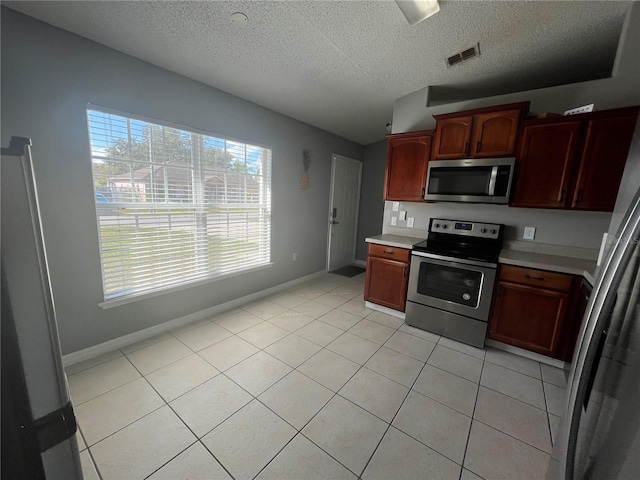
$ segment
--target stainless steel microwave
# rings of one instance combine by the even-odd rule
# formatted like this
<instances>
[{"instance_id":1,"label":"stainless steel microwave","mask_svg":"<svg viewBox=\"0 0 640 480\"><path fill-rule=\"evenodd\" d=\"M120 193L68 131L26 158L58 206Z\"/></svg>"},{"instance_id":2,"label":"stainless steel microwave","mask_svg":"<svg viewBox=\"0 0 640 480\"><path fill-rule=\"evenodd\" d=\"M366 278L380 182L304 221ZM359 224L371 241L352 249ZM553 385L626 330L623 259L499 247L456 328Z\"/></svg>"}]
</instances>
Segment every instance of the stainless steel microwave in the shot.
<instances>
[{"instance_id":1,"label":"stainless steel microwave","mask_svg":"<svg viewBox=\"0 0 640 480\"><path fill-rule=\"evenodd\" d=\"M431 161L428 163L427 182L424 197L426 201L439 201L498 204L507 204L509 200L515 167L515 158L490 158L488 159L470 159Z\"/></svg>"}]
</instances>

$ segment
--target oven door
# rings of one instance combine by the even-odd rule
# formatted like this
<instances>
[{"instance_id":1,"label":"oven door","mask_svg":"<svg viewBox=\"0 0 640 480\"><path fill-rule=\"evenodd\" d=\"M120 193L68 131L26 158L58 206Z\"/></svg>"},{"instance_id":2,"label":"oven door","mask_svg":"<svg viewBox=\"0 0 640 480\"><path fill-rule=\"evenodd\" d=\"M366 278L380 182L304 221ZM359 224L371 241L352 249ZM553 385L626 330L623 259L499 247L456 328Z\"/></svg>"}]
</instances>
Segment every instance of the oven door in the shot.
<instances>
[{"instance_id":1,"label":"oven door","mask_svg":"<svg viewBox=\"0 0 640 480\"><path fill-rule=\"evenodd\" d=\"M488 321L492 293L496 275L496 265L459 259L421 252L413 252L412 256L407 300L421 304L484 321Z\"/></svg>"}]
</instances>

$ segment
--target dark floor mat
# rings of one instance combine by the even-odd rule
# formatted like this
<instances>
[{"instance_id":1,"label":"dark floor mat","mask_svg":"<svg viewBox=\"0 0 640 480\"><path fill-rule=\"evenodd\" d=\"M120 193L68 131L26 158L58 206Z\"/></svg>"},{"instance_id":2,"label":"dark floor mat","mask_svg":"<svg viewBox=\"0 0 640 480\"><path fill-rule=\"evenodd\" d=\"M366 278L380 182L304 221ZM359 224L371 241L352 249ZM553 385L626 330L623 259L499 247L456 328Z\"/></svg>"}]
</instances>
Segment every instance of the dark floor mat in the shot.
<instances>
[{"instance_id":1,"label":"dark floor mat","mask_svg":"<svg viewBox=\"0 0 640 480\"><path fill-rule=\"evenodd\" d=\"M365 269L357 266L349 265L350 266L343 267L339 269L329 272L335 274L348 277L353 277L366 271Z\"/></svg>"}]
</instances>

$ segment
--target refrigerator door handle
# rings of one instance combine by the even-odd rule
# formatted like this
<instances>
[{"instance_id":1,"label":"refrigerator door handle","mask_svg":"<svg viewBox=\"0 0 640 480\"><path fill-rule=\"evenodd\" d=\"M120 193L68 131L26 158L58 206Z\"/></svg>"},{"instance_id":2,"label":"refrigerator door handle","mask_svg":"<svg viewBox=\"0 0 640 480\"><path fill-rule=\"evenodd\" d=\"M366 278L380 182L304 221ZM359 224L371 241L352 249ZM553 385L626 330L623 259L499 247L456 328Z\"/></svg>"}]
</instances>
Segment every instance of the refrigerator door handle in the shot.
<instances>
[{"instance_id":1,"label":"refrigerator door handle","mask_svg":"<svg viewBox=\"0 0 640 480\"><path fill-rule=\"evenodd\" d=\"M582 404L585 410L589 402L591 392L594 384L600 361L603 350L606 343L607 335L607 331L603 330L596 351L594 362L589 375L583 402Z\"/></svg>"}]
</instances>

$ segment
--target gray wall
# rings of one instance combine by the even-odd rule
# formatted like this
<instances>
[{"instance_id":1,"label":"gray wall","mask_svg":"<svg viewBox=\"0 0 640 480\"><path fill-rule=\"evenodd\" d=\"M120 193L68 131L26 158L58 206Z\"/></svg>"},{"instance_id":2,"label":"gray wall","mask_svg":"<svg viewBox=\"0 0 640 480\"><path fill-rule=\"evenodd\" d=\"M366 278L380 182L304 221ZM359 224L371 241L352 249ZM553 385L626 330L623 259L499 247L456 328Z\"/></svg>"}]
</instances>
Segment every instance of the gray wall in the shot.
<instances>
[{"instance_id":1,"label":"gray wall","mask_svg":"<svg viewBox=\"0 0 640 480\"><path fill-rule=\"evenodd\" d=\"M621 186L616 199L616 203L608 231L609 238L608 243L610 245L614 238L620 225L626 214L628 209L632 202L640 187L640 118L636 126L627 161L621 182Z\"/></svg>"},{"instance_id":2,"label":"gray wall","mask_svg":"<svg viewBox=\"0 0 640 480\"><path fill-rule=\"evenodd\" d=\"M360 208L358 224L356 260L367 261L367 245L363 239L380 234L382 230L384 205L383 194L384 181L387 152L387 141L385 140L365 146L364 155L360 201Z\"/></svg>"},{"instance_id":3,"label":"gray wall","mask_svg":"<svg viewBox=\"0 0 640 480\"><path fill-rule=\"evenodd\" d=\"M396 228L390 225L391 217L398 216L398 212L392 212L392 202L385 202L383 233L394 233L425 238L430 218L441 218L506 224L505 240L523 240L524 227L531 226L536 227L535 240L528 242L592 249L598 249L604 232L608 230L612 213L598 212L589 212L515 208L502 205L487 205L444 203L417 203L401 202L400 210L407 210L407 216L415 218L414 229L406 229L406 222L398 220Z\"/></svg>"},{"instance_id":4,"label":"gray wall","mask_svg":"<svg viewBox=\"0 0 640 480\"><path fill-rule=\"evenodd\" d=\"M11 135L31 137L33 144L34 167L41 203L43 226L59 323L63 353L67 354L325 269L331 157L334 153L361 160L364 148L359 145L207 86L151 65L2 7L2 18L2 144L6 145ZM85 111L87 102L93 104L273 147L272 213L272 267L263 270L104 310L97 305L103 299L89 146ZM305 147L311 151L310 186L305 193L297 185L302 171L302 151ZM298 262L292 262L292 252L298 252Z\"/></svg>"}]
</instances>

